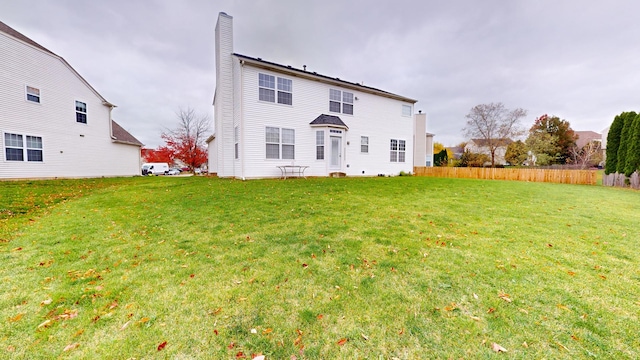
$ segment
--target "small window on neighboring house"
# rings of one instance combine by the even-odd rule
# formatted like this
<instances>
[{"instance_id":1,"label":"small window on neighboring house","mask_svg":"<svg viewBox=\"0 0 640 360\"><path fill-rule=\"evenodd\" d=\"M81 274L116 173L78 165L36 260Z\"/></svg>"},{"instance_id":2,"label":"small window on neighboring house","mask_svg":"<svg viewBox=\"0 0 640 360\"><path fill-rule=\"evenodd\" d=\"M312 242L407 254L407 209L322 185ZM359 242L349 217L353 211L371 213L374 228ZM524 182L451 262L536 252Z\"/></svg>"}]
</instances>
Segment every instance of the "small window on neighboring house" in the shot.
<instances>
[{"instance_id":1,"label":"small window on neighboring house","mask_svg":"<svg viewBox=\"0 0 640 360\"><path fill-rule=\"evenodd\" d=\"M27 100L32 102L39 103L40 103L40 89L29 86L26 86L26 96Z\"/></svg>"},{"instance_id":2,"label":"small window on neighboring house","mask_svg":"<svg viewBox=\"0 0 640 360\"><path fill-rule=\"evenodd\" d=\"M353 105L354 96L353 93L332 89L330 89L330 107L329 111L353 115L354 108Z\"/></svg>"},{"instance_id":3,"label":"small window on neighboring house","mask_svg":"<svg viewBox=\"0 0 640 360\"><path fill-rule=\"evenodd\" d=\"M390 139L390 162L405 162L406 152L406 144L405 140Z\"/></svg>"},{"instance_id":4,"label":"small window on neighboring house","mask_svg":"<svg viewBox=\"0 0 640 360\"><path fill-rule=\"evenodd\" d=\"M402 105L402 116L410 117L412 114L412 107L409 105Z\"/></svg>"},{"instance_id":5,"label":"small window on neighboring house","mask_svg":"<svg viewBox=\"0 0 640 360\"><path fill-rule=\"evenodd\" d=\"M87 122L87 110L86 103L78 101L75 101L76 115L76 120L77 122L86 124Z\"/></svg>"},{"instance_id":6,"label":"small window on neighboring house","mask_svg":"<svg viewBox=\"0 0 640 360\"><path fill-rule=\"evenodd\" d=\"M239 128L237 125L234 129L234 157L235 159L239 159Z\"/></svg>"},{"instance_id":7,"label":"small window on neighboring house","mask_svg":"<svg viewBox=\"0 0 640 360\"><path fill-rule=\"evenodd\" d=\"M271 75L259 73L259 100L262 101L270 102L288 105L292 105L292 80ZM277 92L276 89L276 83L277 85Z\"/></svg>"},{"instance_id":8,"label":"small window on neighboring house","mask_svg":"<svg viewBox=\"0 0 640 360\"><path fill-rule=\"evenodd\" d=\"M324 131L316 131L316 159L319 160L324 160Z\"/></svg>"},{"instance_id":9,"label":"small window on neighboring house","mask_svg":"<svg viewBox=\"0 0 640 360\"><path fill-rule=\"evenodd\" d=\"M33 162L43 162L43 152L42 137L8 133L4 133L5 159L7 161L25 161L25 149L26 151L26 161ZM22 141L26 139L26 144Z\"/></svg>"},{"instance_id":10,"label":"small window on neighboring house","mask_svg":"<svg viewBox=\"0 0 640 360\"><path fill-rule=\"evenodd\" d=\"M266 127L265 132L266 156L267 159L295 159L295 129L282 129L275 127Z\"/></svg>"},{"instance_id":11,"label":"small window on neighboring house","mask_svg":"<svg viewBox=\"0 0 640 360\"><path fill-rule=\"evenodd\" d=\"M368 153L369 147L369 140L368 136L361 136L361 153Z\"/></svg>"}]
</instances>

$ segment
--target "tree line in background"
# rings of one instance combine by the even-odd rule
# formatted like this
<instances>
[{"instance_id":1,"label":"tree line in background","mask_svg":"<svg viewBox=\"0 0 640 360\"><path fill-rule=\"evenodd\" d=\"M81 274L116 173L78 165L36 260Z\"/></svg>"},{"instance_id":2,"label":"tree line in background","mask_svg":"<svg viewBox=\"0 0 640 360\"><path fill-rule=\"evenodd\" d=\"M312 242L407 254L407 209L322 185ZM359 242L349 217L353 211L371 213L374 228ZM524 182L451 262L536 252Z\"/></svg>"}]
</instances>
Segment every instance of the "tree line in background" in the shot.
<instances>
[{"instance_id":1,"label":"tree line in background","mask_svg":"<svg viewBox=\"0 0 640 360\"><path fill-rule=\"evenodd\" d=\"M634 112L624 112L615 117L608 134L607 141L606 157L605 174L623 174L628 178L635 172L640 170L640 115Z\"/></svg>"},{"instance_id":2,"label":"tree line in background","mask_svg":"<svg viewBox=\"0 0 640 360\"><path fill-rule=\"evenodd\" d=\"M460 166L467 167L496 166L496 154L500 148L504 153L504 160L511 166L532 166L573 165L584 168L598 165L602 160L601 141L596 140L590 141L580 147L576 143L578 137L568 121L555 116L543 115L536 119L528 132L522 130L520 122L527 114L525 110L521 109L509 110L501 103L491 103L474 106L467 116L467 122L463 131L466 137L482 143L483 151L473 152L466 147L467 143L458 144L458 148L466 149L457 160L453 153L440 144L434 144L434 166ZM527 135L526 139L513 141L513 139L522 138L523 135Z\"/></svg>"},{"instance_id":3,"label":"tree line in background","mask_svg":"<svg viewBox=\"0 0 640 360\"><path fill-rule=\"evenodd\" d=\"M145 162L165 162L171 165L179 162L183 164L192 171L207 163L207 151L205 145L205 141L210 130L210 120L208 116L204 115L199 115L191 108L184 109L180 108L176 115L178 119L178 126L174 129L167 129L160 135L166 144L152 150L146 148L143 157Z\"/></svg>"}]
</instances>

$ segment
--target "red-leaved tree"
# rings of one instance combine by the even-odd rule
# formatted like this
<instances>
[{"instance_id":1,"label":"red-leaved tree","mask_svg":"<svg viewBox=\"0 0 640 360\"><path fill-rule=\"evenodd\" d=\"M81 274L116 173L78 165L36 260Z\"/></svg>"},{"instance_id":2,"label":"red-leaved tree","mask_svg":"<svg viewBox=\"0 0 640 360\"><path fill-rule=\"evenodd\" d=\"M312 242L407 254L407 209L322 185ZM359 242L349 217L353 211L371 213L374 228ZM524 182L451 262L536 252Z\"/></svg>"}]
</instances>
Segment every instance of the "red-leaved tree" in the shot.
<instances>
[{"instance_id":1,"label":"red-leaved tree","mask_svg":"<svg viewBox=\"0 0 640 360\"><path fill-rule=\"evenodd\" d=\"M199 115L191 108L184 109L180 108L176 114L179 120L179 123L176 129L164 131L161 136L166 145L157 150L170 153L172 159L179 160L185 164L192 170L199 167L207 162L207 151L205 145L205 141L210 130L210 121L208 115Z\"/></svg>"},{"instance_id":2,"label":"red-leaved tree","mask_svg":"<svg viewBox=\"0 0 640 360\"><path fill-rule=\"evenodd\" d=\"M142 157L144 161L149 163L154 162L158 162L162 163L165 162L171 165L174 160L174 156L170 149L166 146L162 146L157 149L147 149L145 148L141 149Z\"/></svg>"}]
</instances>

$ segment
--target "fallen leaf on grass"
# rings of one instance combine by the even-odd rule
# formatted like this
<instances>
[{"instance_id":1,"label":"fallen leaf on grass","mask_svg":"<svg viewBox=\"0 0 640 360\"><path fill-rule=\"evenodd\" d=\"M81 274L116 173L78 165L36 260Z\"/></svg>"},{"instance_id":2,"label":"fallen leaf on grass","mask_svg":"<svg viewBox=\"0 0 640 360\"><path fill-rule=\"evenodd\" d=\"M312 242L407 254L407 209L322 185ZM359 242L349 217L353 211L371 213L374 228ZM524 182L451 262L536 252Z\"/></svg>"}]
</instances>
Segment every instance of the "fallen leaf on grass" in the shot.
<instances>
[{"instance_id":1,"label":"fallen leaf on grass","mask_svg":"<svg viewBox=\"0 0 640 360\"><path fill-rule=\"evenodd\" d=\"M68 345L62 350L65 352L78 348L81 345L78 343L73 343Z\"/></svg>"},{"instance_id":2,"label":"fallen leaf on grass","mask_svg":"<svg viewBox=\"0 0 640 360\"><path fill-rule=\"evenodd\" d=\"M165 342L160 343L157 348L158 352L159 351L163 350L166 346L167 345L167 341L163 341Z\"/></svg>"},{"instance_id":3,"label":"fallen leaf on grass","mask_svg":"<svg viewBox=\"0 0 640 360\"><path fill-rule=\"evenodd\" d=\"M471 319L475 321L479 321L482 320L478 317L474 316L470 316Z\"/></svg>"},{"instance_id":4,"label":"fallen leaf on grass","mask_svg":"<svg viewBox=\"0 0 640 360\"><path fill-rule=\"evenodd\" d=\"M526 341L524 342L523 342L522 346L526 348L528 348L528 345Z\"/></svg>"},{"instance_id":5,"label":"fallen leaf on grass","mask_svg":"<svg viewBox=\"0 0 640 360\"><path fill-rule=\"evenodd\" d=\"M47 300L43 300L40 305L42 306L51 304L52 303L52 299L45 299Z\"/></svg>"},{"instance_id":6,"label":"fallen leaf on grass","mask_svg":"<svg viewBox=\"0 0 640 360\"><path fill-rule=\"evenodd\" d=\"M22 318L24 314L25 313L20 313L16 315L15 316L10 318L9 321L12 322L16 322L22 319Z\"/></svg>"},{"instance_id":7,"label":"fallen leaf on grass","mask_svg":"<svg viewBox=\"0 0 640 360\"><path fill-rule=\"evenodd\" d=\"M265 335L270 333L274 330L271 328L267 328L261 332L263 333L261 334Z\"/></svg>"},{"instance_id":8,"label":"fallen leaf on grass","mask_svg":"<svg viewBox=\"0 0 640 360\"><path fill-rule=\"evenodd\" d=\"M50 320L45 320L45 321L38 325L37 328L40 329L45 328L51 325L52 321Z\"/></svg>"},{"instance_id":9,"label":"fallen leaf on grass","mask_svg":"<svg viewBox=\"0 0 640 360\"><path fill-rule=\"evenodd\" d=\"M300 334L294 341L294 345L296 346L300 344L302 341L302 337Z\"/></svg>"},{"instance_id":10,"label":"fallen leaf on grass","mask_svg":"<svg viewBox=\"0 0 640 360\"><path fill-rule=\"evenodd\" d=\"M341 339L336 343L340 346L342 346L346 344L348 340L349 339L343 338Z\"/></svg>"},{"instance_id":11,"label":"fallen leaf on grass","mask_svg":"<svg viewBox=\"0 0 640 360\"><path fill-rule=\"evenodd\" d=\"M487 312L487 313L491 313L495 312L495 308L489 308Z\"/></svg>"},{"instance_id":12,"label":"fallen leaf on grass","mask_svg":"<svg viewBox=\"0 0 640 360\"><path fill-rule=\"evenodd\" d=\"M363 334L361 334L361 337L365 340L369 340L369 337Z\"/></svg>"},{"instance_id":13,"label":"fallen leaf on grass","mask_svg":"<svg viewBox=\"0 0 640 360\"><path fill-rule=\"evenodd\" d=\"M496 343L492 343L491 347L493 351L497 352L498 353L503 352L507 352L507 350L503 347L500 345Z\"/></svg>"},{"instance_id":14,"label":"fallen leaf on grass","mask_svg":"<svg viewBox=\"0 0 640 360\"><path fill-rule=\"evenodd\" d=\"M265 360L265 356L263 355L257 355L253 357L252 360Z\"/></svg>"},{"instance_id":15,"label":"fallen leaf on grass","mask_svg":"<svg viewBox=\"0 0 640 360\"><path fill-rule=\"evenodd\" d=\"M511 298L510 300L510 295L506 293L502 292L497 296L502 299L503 299L503 300L508 302L512 302Z\"/></svg>"},{"instance_id":16,"label":"fallen leaf on grass","mask_svg":"<svg viewBox=\"0 0 640 360\"><path fill-rule=\"evenodd\" d=\"M151 319L147 317L144 317L140 319L139 322L139 323L143 324L141 323L145 323L149 321Z\"/></svg>"},{"instance_id":17,"label":"fallen leaf on grass","mask_svg":"<svg viewBox=\"0 0 640 360\"><path fill-rule=\"evenodd\" d=\"M242 351L238 351L240 352L236 353L236 359L245 358L246 358L246 357Z\"/></svg>"},{"instance_id":18,"label":"fallen leaf on grass","mask_svg":"<svg viewBox=\"0 0 640 360\"><path fill-rule=\"evenodd\" d=\"M120 331L122 331L126 329L130 323L132 321L127 321L120 329Z\"/></svg>"},{"instance_id":19,"label":"fallen leaf on grass","mask_svg":"<svg viewBox=\"0 0 640 360\"><path fill-rule=\"evenodd\" d=\"M318 314L317 317L318 321L319 320L323 319L323 314Z\"/></svg>"}]
</instances>

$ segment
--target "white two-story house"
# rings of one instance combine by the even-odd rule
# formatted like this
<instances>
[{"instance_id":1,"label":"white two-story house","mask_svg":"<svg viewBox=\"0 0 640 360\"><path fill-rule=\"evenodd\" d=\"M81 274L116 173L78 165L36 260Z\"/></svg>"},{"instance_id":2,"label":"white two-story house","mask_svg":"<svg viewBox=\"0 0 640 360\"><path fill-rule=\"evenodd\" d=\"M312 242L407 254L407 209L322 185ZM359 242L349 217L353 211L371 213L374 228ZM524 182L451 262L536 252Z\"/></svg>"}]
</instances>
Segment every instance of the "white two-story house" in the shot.
<instances>
[{"instance_id":1,"label":"white two-story house","mask_svg":"<svg viewBox=\"0 0 640 360\"><path fill-rule=\"evenodd\" d=\"M308 167L304 174L308 176L328 176L334 173L355 176L395 175L401 172L413 172L413 166L426 166L426 114L413 115L416 100L374 88L307 71L306 66L300 69L234 53L232 16L220 12L215 32L216 70L216 88L213 102L214 110L215 132L208 140L209 172L222 177L243 178L261 178L282 176L278 166L296 165Z\"/></svg>"},{"instance_id":2,"label":"white two-story house","mask_svg":"<svg viewBox=\"0 0 640 360\"><path fill-rule=\"evenodd\" d=\"M116 176L131 176L140 174L140 150L142 143L111 119L111 114L115 106L106 100L62 58L0 21L0 146L2 150L0 157L0 179L37 178L62 178Z\"/></svg>"}]
</instances>

